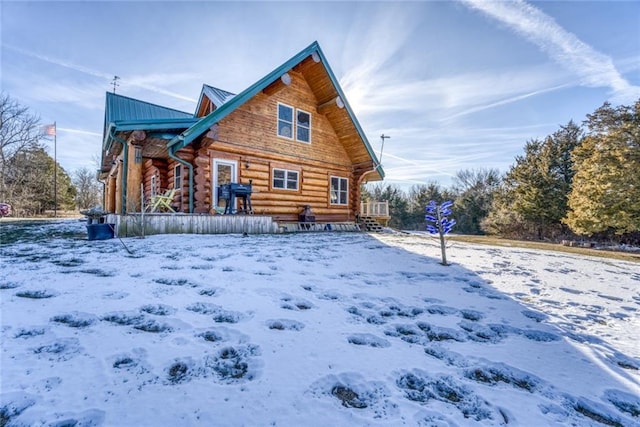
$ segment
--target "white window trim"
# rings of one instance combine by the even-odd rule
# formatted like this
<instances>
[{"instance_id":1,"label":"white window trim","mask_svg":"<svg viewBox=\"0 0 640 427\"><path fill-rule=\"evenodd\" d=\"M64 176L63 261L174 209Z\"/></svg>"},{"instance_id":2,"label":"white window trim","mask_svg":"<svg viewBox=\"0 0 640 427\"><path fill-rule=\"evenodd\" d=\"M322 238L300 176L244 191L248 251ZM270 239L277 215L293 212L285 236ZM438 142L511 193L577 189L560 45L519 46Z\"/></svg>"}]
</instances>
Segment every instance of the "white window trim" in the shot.
<instances>
[{"instance_id":1,"label":"white window trim","mask_svg":"<svg viewBox=\"0 0 640 427\"><path fill-rule=\"evenodd\" d=\"M311 113L301 109L296 108L296 112L295 117L296 121L295 126L295 130L296 134L295 135L296 141L303 143L310 144L311 144L312 136L312 131L311 133L312 125L312 115ZM298 129L299 125L297 119L298 112L306 113L309 117L309 126L308 128L304 127L302 128L308 129L309 140L307 141L302 140L298 139Z\"/></svg>"},{"instance_id":2,"label":"white window trim","mask_svg":"<svg viewBox=\"0 0 640 427\"><path fill-rule=\"evenodd\" d=\"M294 191L295 192L299 191L300 187L300 171L281 168L272 168L271 185L273 189L278 190ZM274 185L275 173L276 170L284 172L284 187L277 187ZM288 177L289 173L295 173L297 177L296 180L296 188L292 189L287 187Z\"/></svg>"},{"instance_id":3,"label":"white window trim","mask_svg":"<svg viewBox=\"0 0 640 427\"><path fill-rule=\"evenodd\" d=\"M216 208L220 208L225 206L218 206L218 188L220 184L217 181L217 176L215 176L217 169L217 165L224 165L231 166L232 172L231 183L237 183L238 166L238 162L233 160L215 158L212 162L212 190L213 194L212 205Z\"/></svg>"},{"instance_id":4,"label":"white window trim","mask_svg":"<svg viewBox=\"0 0 640 427\"><path fill-rule=\"evenodd\" d=\"M330 193L329 196L329 201L330 205L341 206L349 206L349 179L344 177L338 176L330 176L329 181L329 189ZM338 190L337 198L337 202L332 202L331 199L332 186L332 181L334 178L339 179L339 186L343 179L346 183L346 189L344 189L346 192L346 203L340 203L340 193L343 189L340 187Z\"/></svg>"},{"instance_id":5,"label":"white window trim","mask_svg":"<svg viewBox=\"0 0 640 427\"><path fill-rule=\"evenodd\" d=\"M277 106L278 104L276 115L277 120L276 133L278 137L293 140L295 139L294 133L296 132L296 124L295 126L296 118L296 109L292 106L282 103L278 102ZM291 136L289 137L280 134L280 128L279 123L281 120L279 116L280 106L287 107L291 109L292 116L291 129Z\"/></svg>"},{"instance_id":6,"label":"white window trim","mask_svg":"<svg viewBox=\"0 0 640 427\"><path fill-rule=\"evenodd\" d=\"M312 116L311 112L302 109L296 108L290 105L284 103L278 102L277 105L276 120L277 118L276 129L276 134L278 137L296 141L307 144L311 144L312 138ZM291 136L289 137L280 134L280 130L279 123L281 119L279 118L280 105L291 109L292 113L291 132ZM298 139L298 129L299 125L298 123L297 116L298 112L306 113L309 117L309 128L304 127L302 128L308 129L309 139L308 141Z\"/></svg>"}]
</instances>

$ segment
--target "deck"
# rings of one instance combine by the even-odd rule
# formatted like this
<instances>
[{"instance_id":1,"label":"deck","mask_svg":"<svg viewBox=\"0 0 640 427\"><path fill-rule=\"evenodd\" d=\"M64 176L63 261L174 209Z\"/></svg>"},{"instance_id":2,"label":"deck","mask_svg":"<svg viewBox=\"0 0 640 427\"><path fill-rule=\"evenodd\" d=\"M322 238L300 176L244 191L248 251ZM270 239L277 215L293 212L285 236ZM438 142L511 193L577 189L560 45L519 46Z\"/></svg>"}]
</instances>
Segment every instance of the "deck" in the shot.
<instances>
[{"instance_id":1,"label":"deck","mask_svg":"<svg viewBox=\"0 0 640 427\"><path fill-rule=\"evenodd\" d=\"M376 202L368 201L361 204L360 217L362 223L350 222L277 222L271 216L259 215L218 215L174 213L135 213L123 215L111 214L107 215L106 222L114 225L117 237L131 237L158 234L268 234L300 232L359 231L380 231L390 218L388 202Z\"/></svg>"},{"instance_id":2,"label":"deck","mask_svg":"<svg viewBox=\"0 0 640 427\"><path fill-rule=\"evenodd\" d=\"M107 222L115 225L116 234L120 237L129 237L159 234L272 234L280 232L278 224L269 216L247 215L214 215L171 213L150 213L146 214L130 214L124 215L108 214Z\"/></svg>"},{"instance_id":3,"label":"deck","mask_svg":"<svg viewBox=\"0 0 640 427\"><path fill-rule=\"evenodd\" d=\"M288 222L277 223L271 216L253 215L215 215L171 213L140 213L123 215L109 214L106 219L107 223L114 224L115 234L120 237L135 237L158 234L269 234L303 232L360 231L360 227L354 222L326 222L310 223Z\"/></svg>"},{"instance_id":4,"label":"deck","mask_svg":"<svg viewBox=\"0 0 640 427\"><path fill-rule=\"evenodd\" d=\"M388 201L381 201L383 202L369 200L361 203L360 214L360 226L367 231L374 232L379 232L383 231L383 227L387 227L390 217Z\"/></svg>"}]
</instances>

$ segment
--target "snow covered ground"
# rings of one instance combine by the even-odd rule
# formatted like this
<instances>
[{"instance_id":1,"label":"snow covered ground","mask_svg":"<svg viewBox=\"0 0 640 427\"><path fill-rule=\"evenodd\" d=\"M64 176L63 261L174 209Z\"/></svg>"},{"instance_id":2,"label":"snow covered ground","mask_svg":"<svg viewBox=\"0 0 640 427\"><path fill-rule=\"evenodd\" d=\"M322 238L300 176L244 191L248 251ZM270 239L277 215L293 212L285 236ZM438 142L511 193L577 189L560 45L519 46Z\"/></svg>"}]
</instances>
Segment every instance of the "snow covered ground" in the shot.
<instances>
[{"instance_id":1,"label":"snow covered ground","mask_svg":"<svg viewBox=\"0 0 640 427\"><path fill-rule=\"evenodd\" d=\"M640 426L640 264L521 249L456 244L447 250L452 266L439 265L439 249L429 237L400 234L325 233L288 235L158 236L125 239L130 255L118 240L87 241L83 222L73 220L46 224L0 225L2 235L0 292L1 324L0 425L17 426L367 426L461 426L474 425L565 426ZM10 242L28 229L26 241Z\"/></svg>"}]
</instances>

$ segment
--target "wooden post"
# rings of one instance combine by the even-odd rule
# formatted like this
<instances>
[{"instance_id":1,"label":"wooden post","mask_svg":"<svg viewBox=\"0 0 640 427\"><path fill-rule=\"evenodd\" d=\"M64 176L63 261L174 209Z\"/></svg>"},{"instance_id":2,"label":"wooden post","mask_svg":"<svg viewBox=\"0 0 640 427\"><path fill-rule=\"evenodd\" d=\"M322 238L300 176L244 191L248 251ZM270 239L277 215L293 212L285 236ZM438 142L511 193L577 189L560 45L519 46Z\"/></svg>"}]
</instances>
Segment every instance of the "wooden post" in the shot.
<instances>
[{"instance_id":1,"label":"wooden post","mask_svg":"<svg viewBox=\"0 0 640 427\"><path fill-rule=\"evenodd\" d=\"M141 196L141 192L140 190L142 182L142 162L136 162L136 149L140 150L143 148L139 145L133 144L129 144L127 180L127 211L138 212L140 211L140 205L139 201Z\"/></svg>"},{"instance_id":2,"label":"wooden post","mask_svg":"<svg viewBox=\"0 0 640 427\"><path fill-rule=\"evenodd\" d=\"M117 212L115 202L117 198L116 193L116 177L109 175L107 178L107 183L105 191L106 191L105 200L105 212L115 213Z\"/></svg>"},{"instance_id":3,"label":"wooden post","mask_svg":"<svg viewBox=\"0 0 640 427\"><path fill-rule=\"evenodd\" d=\"M117 174L115 192L115 213L122 214L122 203L123 181L123 169L124 171L122 160L118 158L116 161L118 162L116 174Z\"/></svg>"}]
</instances>

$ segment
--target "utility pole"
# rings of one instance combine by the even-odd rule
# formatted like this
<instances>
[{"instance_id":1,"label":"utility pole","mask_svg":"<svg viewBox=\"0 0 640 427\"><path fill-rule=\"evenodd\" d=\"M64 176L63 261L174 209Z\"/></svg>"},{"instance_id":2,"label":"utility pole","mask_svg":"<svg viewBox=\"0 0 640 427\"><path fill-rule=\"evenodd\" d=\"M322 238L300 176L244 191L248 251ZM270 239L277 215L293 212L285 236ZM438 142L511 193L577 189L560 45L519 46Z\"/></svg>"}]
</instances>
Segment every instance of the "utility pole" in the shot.
<instances>
[{"instance_id":1,"label":"utility pole","mask_svg":"<svg viewBox=\"0 0 640 427\"><path fill-rule=\"evenodd\" d=\"M379 161L380 165L382 161L382 157L384 145L385 139L389 139L390 137L390 136L382 134L381 135L381 141L382 141Z\"/></svg>"},{"instance_id":2,"label":"utility pole","mask_svg":"<svg viewBox=\"0 0 640 427\"><path fill-rule=\"evenodd\" d=\"M112 80L111 84L113 87L113 92L115 95L116 91L116 87L120 86L119 85L119 83L117 82L120 78L119 76L115 75Z\"/></svg>"},{"instance_id":3,"label":"utility pole","mask_svg":"<svg viewBox=\"0 0 640 427\"><path fill-rule=\"evenodd\" d=\"M55 120L53 125L54 131L54 218L57 218L58 199L57 186L57 125Z\"/></svg>"},{"instance_id":4,"label":"utility pole","mask_svg":"<svg viewBox=\"0 0 640 427\"><path fill-rule=\"evenodd\" d=\"M41 135L46 137L51 136L53 137L54 153L54 190L53 188L54 196L54 217L57 217L58 194L57 193L57 125L55 120L53 124L46 125L42 126Z\"/></svg>"}]
</instances>

